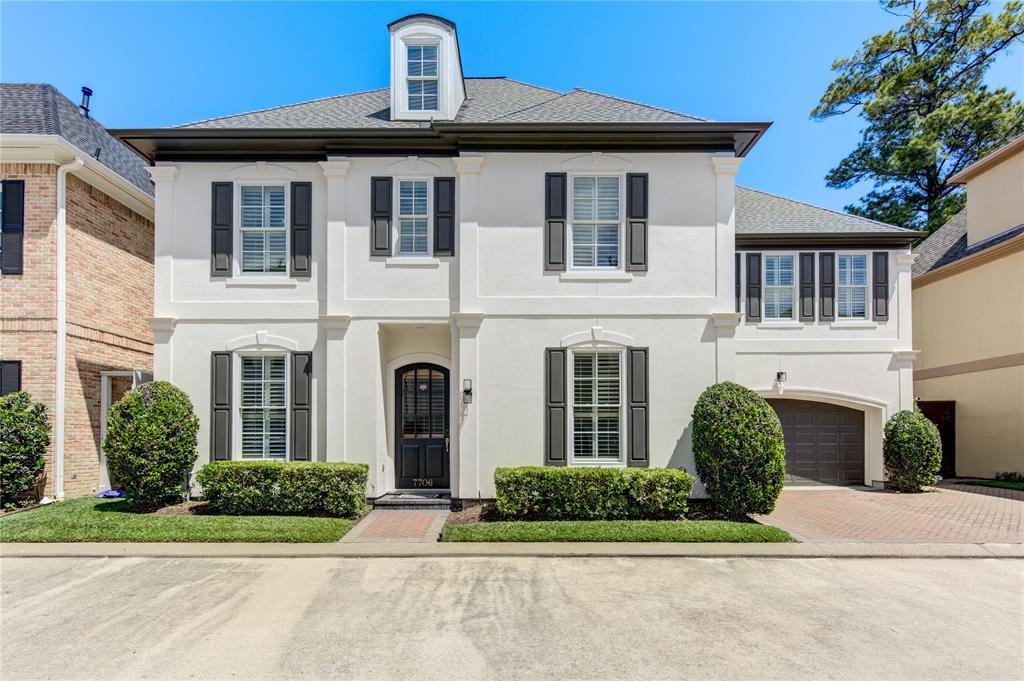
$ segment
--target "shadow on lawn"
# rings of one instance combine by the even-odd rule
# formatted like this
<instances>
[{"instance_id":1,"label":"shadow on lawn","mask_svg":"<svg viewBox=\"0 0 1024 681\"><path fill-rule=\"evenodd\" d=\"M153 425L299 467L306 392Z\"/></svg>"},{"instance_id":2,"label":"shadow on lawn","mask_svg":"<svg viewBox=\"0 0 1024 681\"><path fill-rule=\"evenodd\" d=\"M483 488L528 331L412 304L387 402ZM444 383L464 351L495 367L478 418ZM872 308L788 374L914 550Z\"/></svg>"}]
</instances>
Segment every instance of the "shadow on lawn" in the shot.
<instances>
[{"instance_id":1,"label":"shadow on lawn","mask_svg":"<svg viewBox=\"0 0 1024 681\"><path fill-rule=\"evenodd\" d=\"M156 508L142 507L136 505L126 499L117 499L98 504L93 508L98 512L159 516L167 515L172 516L217 515L210 510L208 503L202 501L189 501L178 504Z\"/></svg>"}]
</instances>

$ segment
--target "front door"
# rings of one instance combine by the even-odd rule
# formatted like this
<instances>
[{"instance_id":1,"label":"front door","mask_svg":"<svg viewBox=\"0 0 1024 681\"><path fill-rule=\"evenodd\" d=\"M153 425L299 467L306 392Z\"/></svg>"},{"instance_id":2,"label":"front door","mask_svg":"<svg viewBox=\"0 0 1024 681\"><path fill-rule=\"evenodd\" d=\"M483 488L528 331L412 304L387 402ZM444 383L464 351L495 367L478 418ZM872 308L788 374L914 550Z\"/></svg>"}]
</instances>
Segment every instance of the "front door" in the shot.
<instances>
[{"instance_id":1,"label":"front door","mask_svg":"<svg viewBox=\"0 0 1024 681\"><path fill-rule=\"evenodd\" d=\"M939 431L942 445L942 454L940 474L944 479L956 478L955 447L956 440L955 433L955 401L919 401L917 404L922 414L936 425Z\"/></svg>"},{"instance_id":2,"label":"front door","mask_svg":"<svg viewBox=\"0 0 1024 681\"><path fill-rule=\"evenodd\" d=\"M419 363L400 368L396 372L396 489L446 489L450 488L449 425L449 374L447 369L433 364Z\"/></svg>"}]
</instances>

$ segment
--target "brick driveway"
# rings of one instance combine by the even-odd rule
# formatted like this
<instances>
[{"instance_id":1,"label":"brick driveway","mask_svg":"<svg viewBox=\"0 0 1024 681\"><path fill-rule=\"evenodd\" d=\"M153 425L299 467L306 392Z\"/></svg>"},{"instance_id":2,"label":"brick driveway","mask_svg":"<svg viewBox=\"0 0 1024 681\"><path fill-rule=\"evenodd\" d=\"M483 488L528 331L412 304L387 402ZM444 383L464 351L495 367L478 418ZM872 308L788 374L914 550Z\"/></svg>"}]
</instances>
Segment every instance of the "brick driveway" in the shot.
<instances>
[{"instance_id":1,"label":"brick driveway","mask_svg":"<svg viewBox=\"0 0 1024 681\"><path fill-rule=\"evenodd\" d=\"M785 529L800 541L813 542L842 541L885 542L941 542L974 543L1001 542L1024 543L1024 501L991 495L944 489L918 494L903 494L860 488L836 489L808 489L784 489L772 515L755 517L760 521Z\"/></svg>"}]
</instances>

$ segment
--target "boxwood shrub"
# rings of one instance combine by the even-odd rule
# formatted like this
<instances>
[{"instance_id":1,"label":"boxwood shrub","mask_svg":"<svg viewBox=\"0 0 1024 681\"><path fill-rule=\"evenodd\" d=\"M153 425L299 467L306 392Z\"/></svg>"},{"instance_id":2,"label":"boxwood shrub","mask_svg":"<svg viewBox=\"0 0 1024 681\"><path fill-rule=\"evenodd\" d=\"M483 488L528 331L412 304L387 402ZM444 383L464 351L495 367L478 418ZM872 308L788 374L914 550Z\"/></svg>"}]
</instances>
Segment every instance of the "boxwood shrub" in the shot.
<instances>
[{"instance_id":1,"label":"boxwood shrub","mask_svg":"<svg viewBox=\"0 0 1024 681\"><path fill-rule=\"evenodd\" d=\"M778 416L768 402L756 393L731 381L709 386L699 397L693 412L692 439L696 468L716 512L728 517L739 517L750 513L765 514L772 512L783 485L785 469L785 454L783 434Z\"/></svg>"},{"instance_id":2,"label":"boxwood shrub","mask_svg":"<svg viewBox=\"0 0 1024 681\"><path fill-rule=\"evenodd\" d=\"M888 478L889 487L902 492L921 492L924 485L932 485L936 483L941 464L942 451L940 434L936 426L918 410L906 410L896 413L886 424L884 430L883 456Z\"/></svg>"},{"instance_id":3,"label":"boxwood shrub","mask_svg":"<svg viewBox=\"0 0 1024 681\"><path fill-rule=\"evenodd\" d=\"M36 492L43 477L46 450L50 442L50 427L45 406L38 402L33 402L29 394L24 392L13 392L0 398L0 503L4 507L17 505L31 492Z\"/></svg>"},{"instance_id":4,"label":"boxwood shrub","mask_svg":"<svg viewBox=\"0 0 1024 681\"><path fill-rule=\"evenodd\" d=\"M216 461L203 466L197 474L197 481L202 488L204 497L213 512L232 515L293 515L355 517L365 511L368 466L364 464L309 462L233 461Z\"/></svg>"},{"instance_id":5,"label":"boxwood shrub","mask_svg":"<svg viewBox=\"0 0 1024 681\"><path fill-rule=\"evenodd\" d=\"M694 480L692 475L681 469L518 467L495 469L496 507L501 514L510 518L561 520L632 519L676 519L684 516Z\"/></svg>"}]
</instances>

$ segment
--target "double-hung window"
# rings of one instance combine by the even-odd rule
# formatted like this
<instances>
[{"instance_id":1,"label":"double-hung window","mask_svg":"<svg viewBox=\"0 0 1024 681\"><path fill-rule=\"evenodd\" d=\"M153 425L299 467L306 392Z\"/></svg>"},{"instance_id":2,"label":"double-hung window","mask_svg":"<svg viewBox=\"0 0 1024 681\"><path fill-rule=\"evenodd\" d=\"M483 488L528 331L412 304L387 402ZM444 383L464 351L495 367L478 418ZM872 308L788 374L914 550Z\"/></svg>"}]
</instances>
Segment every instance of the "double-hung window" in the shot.
<instances>
[{"instance_id":1,"label":"double-hung window","mask_svg":"<svg viewBox=\"0 0 1024 681\"><path fill-rule=\"evenodd\" d=\"M240 211L241 273L285 273L287 269L286 193L284 185L241 185L240 190Z\"/></svg>"},{"instance_id":2,"label":"double-hung window","mask_svg":"<svg viewBox=\"0 0 1024 681\"><path fill-rule=\"evenodd\" d=\"M286 357L279 355L241 356L240 389L241 455L243 459L287 459L287 399L286 390L287 380Z\"/></svg>"},{"instance_id":3,"label":"double-hung window","mask_svg":"<svg viewBox=\"0 0 1024 681\"><path fill-rule=\"evenodd\" d=\"M429 182L425 180L399 180L398 218L398 255L426 256L430 253L429 234Z\"/></svg>"},{"instance_id":4,"label":"double-hung window","mask_svg":"<svg viewBox=\"0 0 1024 681\"><path fill-rule=\"evenodd\" d=\"M606 177L577 176L573 178L572 221L572 263L574 268L587 269L618 269L620 261L620 178L616 176Z\"/></svg>"},{"instance_id":5,"label":"double-hung window","mask_svg":"<svg viewBox=\"0 0 1024 681\"><path fill-rule=\"evenodd\" d=\"M765 319L793 319L795 307L794 302L794 257L790 255L773 255L765 254L764 259L764 289L763 294Z\"/></svg>"},{"instance_id":6,"label":"double-hung window","mask_svg":"<svg viewBox=\"0 0 1024 681\"><path fill-rule=\"evenodd\" d=\"M575 463L617 462L621 460L622 448L622 354L613 350L574 351L571 370L572 396L572 455Z\"/></svg>"},{"instance_id":7,"label":"double-hung window","mask_svg":"<svg viewBox=\"0 0 1024 681\"><path fill-rule=\"evenodd\" d=\"M407 45L407 88L408 110L413 111L438 111L438 45Z\"/></svg>"},{"instance_id":8,"label":"double-hung window","mask_svg":"<svg viewBox=\"0 0 1024 681\"><path fill-rule=\"evenodd\" d=\"M837 256L838 264L837 289L836 291L838 318L864 319L867 317L868 283L868 274L867 255L861 254L841 255Z\"/></svg>"}]
</instances>

